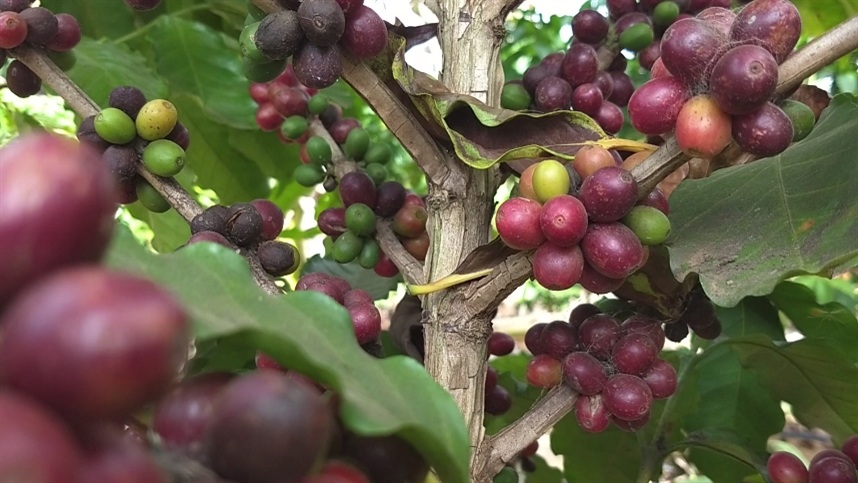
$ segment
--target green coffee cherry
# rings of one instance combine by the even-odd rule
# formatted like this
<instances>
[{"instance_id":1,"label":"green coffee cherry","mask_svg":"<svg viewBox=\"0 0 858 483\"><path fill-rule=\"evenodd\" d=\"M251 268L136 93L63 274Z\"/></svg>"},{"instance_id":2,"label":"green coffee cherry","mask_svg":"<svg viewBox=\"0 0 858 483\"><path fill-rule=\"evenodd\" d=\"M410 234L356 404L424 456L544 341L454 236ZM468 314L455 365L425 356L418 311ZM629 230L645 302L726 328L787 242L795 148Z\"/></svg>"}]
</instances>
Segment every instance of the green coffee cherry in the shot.
<instances>
[{"instance_id":1,"label":"green coffee cherry","mask_svg":"<svg viewBox=\"0 0 858 483\"><path fill-rule=\"evenodd\" d=\"M346 231L335 240L333 247L333 259L340 263L348 263L354 260L362 251L365 240L359 237L351 231Z\"/></svg>"},{"instance_id":2,"label":"green coffee cherry","mask_svg":"<svg viewBox=\"0 0 858 483\"><path fill-rule=\"evenodd\" d=\"M326 140L318 136L311 136L306 143L306 151L309 158L314 164L323 165L331 163L332 159L332 151L330 146Z\"/></svg>"},{"instance_id":3,"label":"green coffee cherry","mask_svg":"<svg viewBox=\"0 0 858 483\"><path fill-rule=\"evenodd\" d=\"M656 25L667 26L673 23L680 13L680 8L677 3L670 1L662 1L656 5L653 11L652 17Z\"/></svg>"},{"instance_id":4,"label":"green coffee cherry","mask_svg":"<svg viewBox=\"0 0 858 483\"><path fill-rule=\"evenodd\" d=\"M539 163L533 172L532 182L535 193L540 203L544 203L550 199L560 195L568 194L571 183L570 176L564 165L555 160L544 160Z\"/></svg>"},{"instance_id":5,"label":"green coffee cherry","mask_svg":"<svg viewBox=\"0 0 858 483\"><path fill-rule=\"evenodd\" d=\"M307 119L302 116L295 115L287 118L283 123L281 127L281 134L288 139L294 140L299 138L305 134L309 127Z\"/></svg>"},{"instance_id":6,"label":"green coffee cherry","mask_svg":"<svg viewBox=\"0 0 858 483\"><path fill-rule=\"evenodd\" d=\"M356 127L350 131L343 146L345 155L356 160L361 160L368 149L369 148L370 140L369 134L362 127Z\"/></svg>"},{"instance_id":7,"label":"green coffee cherry","mask_svg":"<svg viewBox=\"0 0 858 483\"><path fill-rule=\"evenodd\" d=\"M654 207L646 206L636 206L620 221L631 229L633 233L637 236L643 245L657 245L663 243L669 235L671 230L670 221L664 213Z\"/></svg>"},{"instance_id":8,"label":"green coffee cherry","mask_svg":"<svg viewBox=\"0 0 858 483\"><path fill-rule=\"evenodd\" d=\"M378 142L370 145L370 146L364 156L364 160L368 163L386 164L392 158L392 151L388 143Z\"/></svg>"},{"instance_id":9,"label":"green coffee cherry","mask_svg":"<svg viewBox=\"0 0 858 483\"><path fill-rule=\"evenodd\" d=\"M363 203L354 203L347 208L345 215L345 224L348 229L358 235L363 237L367 237L373 235L376 229L376 216L372 209Z\"/></svg>"},{"instance_id":10,"label":"green coffee cherry","mask_svg":"<svg viewBox=\"0 0 858 483\"><path fill-rule=\"evenodd\" d=\"M257 47L255 43L255 35L260 23L258 21L244 27L239 37L239 50L243 60L254 63L262 63L270 61Z\"/></svg>"},{"instance_id":11,"label":"green coffee cherry","mask_svg":"<svg viewBox=\"0 0 858 483\"><path fill-rule=\"evenodd\" d=\"M376 241L372 239L366 239L360 253L357 258L360 266L366 269L373 269L378 262L380 257L380 248Z\"/></svg>"},{"instance_id":12,"label":"green coffee cherry","mask_svg":"<svg viewBox=\"0 0 858 483\"><path fill-rule=\"evenodd\" d=\"M364 169L367 174L373 181L376 186L380 185L382 183L387 180L388 172L384 165L375 163L371 164L368 164Z\"/></svg>"},{"instance_id":13,"label":"green coffee cherry","mask_svg":"<svg viewBox=\"0 0 858 483\"><path fill-rule=\"evenodd\" d=\"M167 211L171 208L168 202L163 198L159 192L146 181L141 179L136 186L136 192L139 202L148 210L157 213L162 213Z\"/></svg>"},{"instance_id":14,"label":"green coffee cherry","mask_svg":"<svg viewBox=\"0 0 858 483\"><path fill-rule=\"evenodd\" d=\"M164 139L159 139L149 143L143 151L143 164L149 171L157 175L165 177L175 176L182 170L185 164L185 152L179 145L172 141Z\"/></svg>"},{"instance_id":15,"label":"green coffee cherry","mask_svg":"<svg viewBox=\"0 0 858 483\"><path fill-rule=\"evenodd\" d=\"M95 116L94 123L94 127L98 135L107 142L120 145L129 143L136 137L137 133L134 122L126 113L116 108L109 107L104 109Z\"/></svg>"},{"instance_id":16,"label":"green coffee cherry","mask_svg":"<svg viewBox=\"0 0 858 483\"><path fill-rule=\"evenodd\" d=\"M781 102L779 106L787 115L792 123L794 133L793 142L799 141L805 138L813 130L816 120L815 116L811 108L805 104L801 102L787 99Z\"/></svg>"},{"instance_id":17,"label":"green coffee cherry","mask_svg":"<svg viewBox=\"0 0 858 483\"><path fill-rule=\"evenodd\" d=\"M522 85L517 83L508 83L503 86L501 97L501 107L512 110L520 111L529 109L532 100L530 95Z\"/></svg>"},{"instance_id":18,"label":"green coffee cherry","mask_svg":"<svg viewBox=\"0 0 858 483\"><path fill-rule=\"evenodd\" d=\"M325 178L325 174L320 166L309 164L302 164L294 169L293 176L296 182L301 185L307 187L312 187L322 182Z\"/></svg>"},{"instance_id":19,"label":"green coffee cherry","mask_svg":"<svg viewBox=\"0 0 858 483\"><path fill-rule=\"evenodd\" d=\"M326 110L330 103L328 97L322 93L318 93L313 95L308 102L308 108L309 112L315 115L320 115Z\"/></svg>"},{"instance_id":20,"label":"green coffee cherry","mask_svg":"<svg viewBox=\"0 0 858 483\"><path fill-rule=\"evenodd\" d=\"M628 28L620 35L619 44L623 49L628 49L637 52L645 48L653 42L654 38L654 33L651 27L645 23L639 23Z\"/></svg>"},{"instance_id":21,"label":"green coffee cherry","mask_svg":"<svg viewBox=\"0 0 858 483\"><path fill-rule=\"evenodd\" d=\"M164 138L172 131L178 120L178 114L176 108L170 101L163 99L157 99L146 102L137 115L135 123L137 132L142 138L151 141Z\"/></svg>"}]
</instances>

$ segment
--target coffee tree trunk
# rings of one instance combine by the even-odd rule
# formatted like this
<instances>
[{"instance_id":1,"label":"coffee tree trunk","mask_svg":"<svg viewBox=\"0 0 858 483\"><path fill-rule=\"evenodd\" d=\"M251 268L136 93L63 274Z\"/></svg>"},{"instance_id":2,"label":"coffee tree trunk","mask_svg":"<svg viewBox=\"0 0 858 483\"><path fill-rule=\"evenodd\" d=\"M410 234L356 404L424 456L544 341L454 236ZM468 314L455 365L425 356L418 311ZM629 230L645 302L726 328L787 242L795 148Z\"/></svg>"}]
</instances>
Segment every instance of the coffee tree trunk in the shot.
<instances>
[{"instance_id":1,"label":"coffee tree trunk","mask_svg":"<svg viewBox=\"0 0 858 483\"><path fill-rule=\"evenodd\" d=\"M452 395L465 417L474 454L483 437L484 387L487 360L486 343L491 331L492 313L472 313L459 290L451 289L427 295L423 301L425 324L426 367L432 377ZM434 281L452 273L460 262L473 250L488 241L490 222L494 210L493 199L500 177L497 169L479 170L469 168L451 153L447 160L452 174L441 183L429 183L430 219L428 225L431 243L425 269L426 281ZM503 80L499 54L504 35L503 21L509 6L504 2L471 2L463 0L444 0L439 3L439 40L444 54L442 80L452 92L470 95L489 104L497 105Z\"/></svg>"}]
</instances>

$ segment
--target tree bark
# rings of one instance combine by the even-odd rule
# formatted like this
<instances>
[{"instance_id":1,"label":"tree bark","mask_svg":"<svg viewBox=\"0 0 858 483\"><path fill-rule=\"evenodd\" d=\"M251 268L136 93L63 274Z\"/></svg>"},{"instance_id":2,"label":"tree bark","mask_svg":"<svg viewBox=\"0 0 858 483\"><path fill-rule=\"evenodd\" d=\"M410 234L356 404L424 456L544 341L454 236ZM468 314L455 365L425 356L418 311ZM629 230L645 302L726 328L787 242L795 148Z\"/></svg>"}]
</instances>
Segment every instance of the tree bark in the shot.
<instances>
[{"instance_id":1,"label":"tree bark","mask_svg":"<svg viewBox=\"0 0 858 483\"><path fill-rule=\"evenodd\" d=\"M427 295L424 299L426 357L425 364L430 375L451 394L458 405L467 423L473 456L484 438L484 386L487 363L486 343L490 332L494 310L469 310L460 287ZM444 58L441 79L451 91L472 96L489 104L498 105L503 79L499 51L505 32L503 25L506 14L520 2L493 1L443 0L439 4L439 38ZM434 281L452 273L461 261L473 250L488 241L491 219L494 209L493 199L499 180L498 169L478 170L466 166L451 153L448 158L453 175L447 178L458 179L457 183L429 183L428 205L430 213L428 226L431 242L425 268L426 281Z\"/></svg>"}]
</instances>

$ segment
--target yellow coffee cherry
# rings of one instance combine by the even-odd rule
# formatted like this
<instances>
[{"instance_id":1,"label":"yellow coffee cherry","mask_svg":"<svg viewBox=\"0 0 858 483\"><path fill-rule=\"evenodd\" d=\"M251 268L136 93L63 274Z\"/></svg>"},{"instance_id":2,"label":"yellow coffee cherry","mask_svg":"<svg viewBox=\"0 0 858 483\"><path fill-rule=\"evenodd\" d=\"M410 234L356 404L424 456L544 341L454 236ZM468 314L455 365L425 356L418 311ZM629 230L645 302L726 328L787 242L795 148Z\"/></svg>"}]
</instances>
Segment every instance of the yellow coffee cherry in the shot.
<instances>
[{"instance_id":1,"label":"yellow coffee cherry","mask_svg":"<svg viewBox=\"0 0 858 483\"><path fill-rule=\"evenodd\" d=\"M156 99L146 103L140 110L136 118L135 124L138 135L144 139L151 141L164 138L170 133L177 123L178 115L176 108L170 101L163 99Z\"/></svg>"}]
</instances>

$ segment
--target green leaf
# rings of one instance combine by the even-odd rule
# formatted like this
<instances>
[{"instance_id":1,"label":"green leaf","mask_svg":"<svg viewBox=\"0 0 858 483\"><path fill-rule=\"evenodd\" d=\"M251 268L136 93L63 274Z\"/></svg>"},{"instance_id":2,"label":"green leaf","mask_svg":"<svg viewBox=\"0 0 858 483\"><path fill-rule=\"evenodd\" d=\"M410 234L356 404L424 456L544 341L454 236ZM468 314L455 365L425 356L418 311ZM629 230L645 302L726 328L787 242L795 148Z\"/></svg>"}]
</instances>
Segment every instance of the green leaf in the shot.
<instances>
[{"instance_id":1,"label":"green leaf","mask_svg":"<svg viewBox=\"0 0 858 483\"><path fill-rule=\"evenodd\" d=\"M742 364L756 374L762 386L768 389L772 395L791 404L796 418L805 426L822 428L841 441L850 435L858 432L858 393L855 389L858 378L858 368L852 363L843 359L838 351L832 351L826 343L813 339L806 339L785 345L777 345L764 336L756 335L725 341L737 353Z\"/></svg>"},{"instance_id":2,"label":"green leaf","mask_svg":"<svg viewBox=\"0 0 858 483\"><path fill-rule=\"evenodd\" d=\"M733 308L716 307L716 314L722 325L722 334L728 337L737 337L754 334L763 334L776 341L784 341L785 339L783 327L779 319L777 311L766 298L758 297L747 297L739 304Z\"/></svg>"},{"instance_id":3,"label":"green leaf","mask_svg":"<svg viewBox=\"0 0 858 483\"><path fill-rule=\"evenodd\" d=\"M341 264L333 260L315 255L307 260L302 270L303 274L315 272L323 272L343 278L353 287L365 290L375 299L386 299L389 295L390 291L395 290L401 277L394 277L388 278L379 276L371 269L364 269L354 261L348 264Z\"/></svg>"},{"instance_id":4,"label":"green leaf","mask_svg":"<svg viewBox=\"0 0 858 483\"><path fill-rule=\"evenodd\" d=\"M238 50L227 46L222 36L205 25L171 16L161 16L154 23L147 37L153 45L158 72L169 81L172 94L184 93L200 97L204 111L211 120L224 125L242 129L256 129L255 118L255 105L248 93L249 83L242 73Z\"/></svg>"},{"instance_id":5,"label":"green leaf","mask_svg":"<svg viewBox=\"0 0 858 483\"><path fill-rule=\"evenodd\" d=\"M258 129L250 130L233 130L229 130L229 145L255 164L266 176L276 179L282 183L289 181L295 168L300 164L298 144L285 145L280 141L275 133L265 132Z\"/></svg>"},{"instance_id":6,"label":"green leaf","mask_svg":"<svg viewBox=\"0 0 858 483\"><path fill-rule=\"evenodd\" d=\"M187 154L187 165L197 174L199 186L214 190L223 204L231 204L238 201L249 201L253 199L267 197L269 192L268 181L258 165L241 154L230 146L230 134L233 130L225 126L212 122L203 109L201 100L197 97L186 94L180 94L170 98L178 109L180 121L189 129L191 142Z\"/></svg>"},{"instance_id":7,"label":"green leaf","mask_svg":"<svg viewBox=\"0 0 858 483\"><path fill-rule=\"evenodd\" d=\"M671 197L671 220L674 235L668 243L673 273L681 280L691 272L697 272L706 292L715 303L722 306L733 306L745 295L768 295L780 280L795 274L833 271L858 260L858 200L854 190L858 183L858 163L846 162L858 149L858 98L847 93L836 96L809 137L793 145L780 155L749 164L716 171L710 178L683 181Z\"/></svg>"},{"instance_id":8,"label":"green leaf","mask_svg":"<svg viewBox=\"0 0 858 483\"><path fill-rule=\"evenodd\" d=\"M551 431L551 448L554 453L564 457L564 475L567 481L574 482L627 482L636 481L641 460L640 448L635 434L622 431L613 426L601 433L592 434L582 431L576 421L574 415L570 414L563 418Z\"/></svg>"},{"instance_id":9,"label":"green leaf","mask_svg":"<svg viewBox=\"0 0 858 483\"><path fill-rule=\"evenodd\" d=\"M80 25L82 31L90 38L117 38L127 35L135 30L135 17L131 8L119 2L109 5L103 2L56 0L41 0L40 5L56 13L68 13L74 16ZM79 46L73 50L79 56Z\"/></svg>"},{"instance_id":10,"label":"green leaf","mask_svg":"<svg viewBox=\"0 0 858 483\"><path fill-rule=\"evenodd\" d=\"M785 421L783 412L780 407L780 401L764 390L760 390L760 381L757 375L742 366L737 355L726 346L717 344L707 349L701 356L695 367L696 385L682 389L696 392L699 396L699 402L694 411L686 413L682 420L682 428L687 431L712 430L733 431L740 444L757 451L764 451L769 436L782 430Z\"/></svg>"},{"instance_id":11,"label":"green leaf","mask_svg":"<svg viewBox=\"0 0 858 483\"><path fill-rule=\"evenodd\" d=\"M853 0L793 0L794 5L799 9L802 20L802 33L807 36L814 37L818 36L843 21L857 14L858 14L858 4Z\"/></svg>"},{"instance_id":12,"label":"green leaf","mask_svg":"<svg viewBox=\"0 0 858 483\"><path fill-rule=\"evenodd\" d=\"M78 62L67 74L77 84L100 106L106 107L110 91L117 86L134 86L140 88L149 99L167 97L167 84L148 64L143 56L124 45L114 43L108 40L96 41L85 36L74 50Z\"/></svg>"},{"instance_id":13,"label":"green leaf","mask_svg":"<svg viewBox=\"0 0 858 483\"><path fill-rule=\"evenodd\" d=\"M688 438L675 445L673 449L692 448L689 454L691 461L707 476L715 483L733 483L742 481L747 477L757 474L765 468L765 450L758 452L749 451L730 430L721 430L717 431L701 431L689 434Z\"/></svg>"},{"instance_id":14,"label":"green leaf","mask_svg":"<svg viewBox=\"0 0 858 483\"><path fill-rule=\"evenodd\" d=\"M139 203L133 203L127 207L132 216L147 223L154 234L152 242L152 247L157 251L161 253L172 252L185 244L191 235L188 223L176 211L171 209L163 213L154 213L146 209Z\"/></svg>"},{"instance_id":15,"label":"green leaf","mask_svg":"<svg viewBox=\"0 0 858 483\"><path fill-rule=\"evenodd\" d=\"M818 303L813 292L805 286L792 282L781 282L769 298L790 320L806 337L823 341L831 347L841 352L853 362L858 362L858 323L854 314L838 303L833 302L825 304Z\"/></svg>"},{"instance_id":16,"label":"green leaf","mask_svg":"<svg viewBox=\"0 0 858 483\"><path fill-rule=\"evenodd\" d=\"M397 434L415 446L445 481L454 482L468 481L469 442L463 420L453 399L434 382L417 362L403 356L377 360L363 352L357 344L347 312L329 297L313 292L295 292L280 296L265 295L254 283L244 259L226 248L213 244L195 244L170 254L155 255L147 251L136 242L128 230L123 227L118 230L107 260L110 265L153 279L176 295L191 314L196 343L207 344L213 342L262 350L287 367L307 375L336 391L342 398L341 415L345 425L352 431L365 435Z\"/></svg>"}]
</instances>

